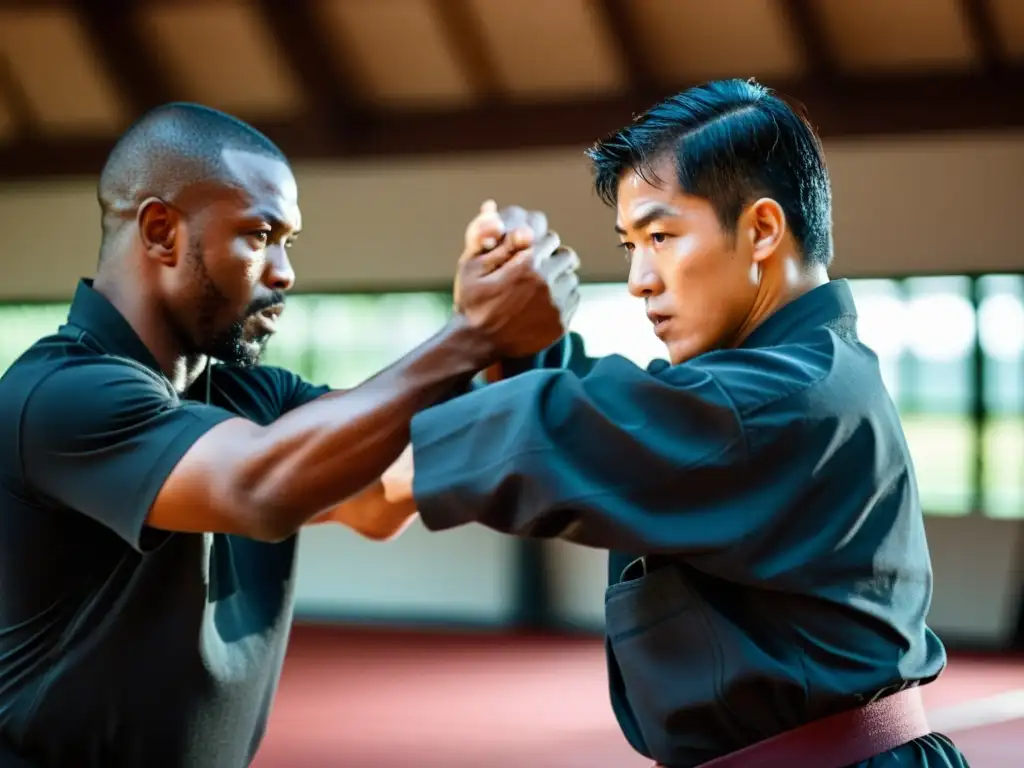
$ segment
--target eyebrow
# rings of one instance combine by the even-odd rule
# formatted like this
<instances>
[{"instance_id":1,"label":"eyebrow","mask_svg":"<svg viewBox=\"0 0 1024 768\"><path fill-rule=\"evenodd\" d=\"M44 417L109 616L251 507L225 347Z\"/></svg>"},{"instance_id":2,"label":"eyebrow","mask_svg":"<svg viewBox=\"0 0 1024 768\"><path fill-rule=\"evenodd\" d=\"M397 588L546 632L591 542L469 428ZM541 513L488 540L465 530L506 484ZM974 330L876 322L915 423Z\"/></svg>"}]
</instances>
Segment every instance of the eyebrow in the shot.
<instances>
[{"instance_id":1,"label":"eyebrow","mask_svg":"<svg viewBox=\"0 0 1024 768\"><path fill-rule=\"evenodd\" d=\"M285 221L277 210L266 207L259 207L247 213L247 218L258 218L266 221L275 229L287 229L291 226ZM301 225L290 232L290 237L297 237L301 231Z\"/></svg>"},{"instance_id":2,"label":"eyebrow","mask_svg":"<svg viewBox=\"0 0 1024 768\"><path fill-rule=\"evenodd\" d=\"M635 229L642 229L658 219L679 216L678 211L664 204L656 204L651 207L642 215L633 221L632 226ZM626 235L626 231L616 223L615 228L615 232L620 235Z\"/></svg>"}]
</instances>

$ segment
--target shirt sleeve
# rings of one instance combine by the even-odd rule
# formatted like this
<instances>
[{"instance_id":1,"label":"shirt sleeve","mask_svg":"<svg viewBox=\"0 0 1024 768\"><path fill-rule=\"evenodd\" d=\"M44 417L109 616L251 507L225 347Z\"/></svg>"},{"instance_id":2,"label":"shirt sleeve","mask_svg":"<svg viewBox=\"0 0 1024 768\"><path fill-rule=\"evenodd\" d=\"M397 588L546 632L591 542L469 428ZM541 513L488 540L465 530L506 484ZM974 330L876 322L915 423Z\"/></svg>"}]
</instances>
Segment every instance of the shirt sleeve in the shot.
<instances>
[{"instance_id":1,"label":"shirt sleeve","mask_svg":"<svg viewBox=\"0 0 1024 768\"><path fill-rule=\"evenodd\" d=\"M739 516L729 524L709 523L722 487L735 492L749 460L741 420L731 400L713 375L697 367L677 366L653 375L617 355L597 361L585 377L566 370L529 372L421 413L413 420L414 492L424 524L435 531L475 521L502 532L531 537L561 537L589 546L641 553L709 550L726 547L747 534L755 516Z\"/></svg>"},{"instance_id":2,"label":"shirt sleeve","mask_svg":"<svg viewBox=\"0 0 1024 768\"><path fill-rule=\"evenodd\" d=\"M22 412L20 437L22 469L29 488L44 501L69 507L104 525L140 552L155 548L168 535L144 525L152 504L170 473L193 444L215 425L237 416L220 408L177 399L161 378L126 363L99 359L69 363L48 374L31 392Z\"/></svg>"},{"instance_id":3,"label":"shirt sleeve","mask_svg":"<svg viewBox=\"0 0 1024 768\"><path fill-rule=\"evenodd\" d=\"M324 395L334 391L330 386L312 384L293 372L279 368L271 368L270 372L276 379L276 389L283 394L282 398L281 415L313 401Z\"/></svg>"}]
</instances>

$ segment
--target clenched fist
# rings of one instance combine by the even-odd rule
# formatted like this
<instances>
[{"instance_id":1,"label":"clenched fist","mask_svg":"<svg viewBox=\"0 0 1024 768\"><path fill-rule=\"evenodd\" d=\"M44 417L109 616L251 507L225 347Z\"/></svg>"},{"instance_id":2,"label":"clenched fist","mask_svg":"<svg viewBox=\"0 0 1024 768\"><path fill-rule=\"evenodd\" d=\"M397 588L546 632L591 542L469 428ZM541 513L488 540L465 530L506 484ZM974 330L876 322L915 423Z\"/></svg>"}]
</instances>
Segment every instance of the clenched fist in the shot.
<instances>
[{"instance_id":1,"label":"clenched fist","mask_svg":"<svg viewBox=\"0 0 1024 768\"><path fill-rule=\"evenodd\" d=\"M484 331L504 357L521 357L535 354L551 345L565 334L579 301L577 269L580 261L573 250L562 246L558 234L548 231L546 215L512 206L499 212L494 201L488 201L467 228L455 284L455 306L471 324Z\"/></svg>"}]
</instances>

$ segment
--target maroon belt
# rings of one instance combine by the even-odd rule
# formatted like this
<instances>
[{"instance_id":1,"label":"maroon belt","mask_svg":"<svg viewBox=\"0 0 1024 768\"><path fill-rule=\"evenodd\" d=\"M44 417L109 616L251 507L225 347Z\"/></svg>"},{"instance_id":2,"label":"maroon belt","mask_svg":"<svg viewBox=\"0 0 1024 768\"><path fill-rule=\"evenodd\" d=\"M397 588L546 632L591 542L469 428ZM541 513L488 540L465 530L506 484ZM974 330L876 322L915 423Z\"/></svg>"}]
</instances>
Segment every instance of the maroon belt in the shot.
<instances>
[{"instance_id":1,"label":"maroon belt","mask_svg":"<svg viewBox=\"0 0 1024 768\"><path fill-rule=\"evenodd\" d=\"M919 688L914 687L863 706L812 722L702 764L699 768L847 768L931 733Z\"/></svg>"}]
</instances>

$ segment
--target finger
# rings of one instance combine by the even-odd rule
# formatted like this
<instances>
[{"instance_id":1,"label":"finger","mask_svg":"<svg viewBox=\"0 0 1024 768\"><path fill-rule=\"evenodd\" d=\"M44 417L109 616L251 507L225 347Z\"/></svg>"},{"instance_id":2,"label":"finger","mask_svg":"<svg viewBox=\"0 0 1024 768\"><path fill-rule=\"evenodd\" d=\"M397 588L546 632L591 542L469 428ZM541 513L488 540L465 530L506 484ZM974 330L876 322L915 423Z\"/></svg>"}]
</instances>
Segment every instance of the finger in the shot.
<instances>
[{"instance_id":1,"label":"finger","mask_svg":"<svg viewBox=\"0 0 1024 768\"><path fill-rule=\"evenodd\" d=\"M579 283L575 273L568 273L558 279L555 283L551 284L552 297L564 318L571 318L580 303Z\"/></svg>"},{"instance_id":2,"label":"finger","mask_svg":"<svg viewBox=\"0 0 1024 768\"><path fill-rule=\"evenodd\" d=\"M563 263L567 265L566 268L575 271L579 269L581 263L577 253L572 248L565 246L560 246L552 256L552 260L561 264Z\"/></svg>"},{"instance_id":3,"label":"finger","mask_svg":"<svg viewBox=\"0 0 1024 768\"><path fill-rule=\"evenodd\" d=\"M579 306L581 299L579 292L577 291L570 295L561 313L563 326L564 330L568 330L572 320Z\"/></svg>"},{"instance_id":4,"label":"finger","mask_svg":"<svg viewBox=\"0 0 1024 768\"><path fill-rule=\"evenodd\" d=\"M512 248L516 250L522 250L530 248L534 244L536 239L532 230L527 226L521 226L510 232L509 239Z\"/></svg>"},{"instance_id":5,"label":"finger","mask_svg":"<svg viewBox=\"0 0 1024 768\"><path fill-rule=\"evenodd\" d=\"M541 211L529 211L526 217L526 224L533 230L536 237L539 238L548 232L549 225L547 216Z\"/></svg>"},{"instance_id":6,"label":"finger","mask_svg":"<svg viewBox=\"0 0 1024 768\"><path fill-rule=\"evenodd\" d=\"M559 248L547 261L542 267L542 271L547 279L552 280L561 275L567 272L571 272L575 273L578 269L580 264L579 259L573 250L566 248Z\"/></svg>"},{"instance_id":7,"label":"finger","mask_svg":"<svg viewBox=\"0 0 1024 768\"><path fill-rule=\"evenodd\" d=\"M536 265L538 270L546 279L550 280L565 271L572 271L578 268L579 260L575 253L572 249L566 248L557 243L553 251L546 251L538 256Z\"/></svg>"},{"instance_id":8,"label":"finger","mask_svg":"<svg viewBox=\"0 0 1024 768\"><path fill-rule=\"evenodd\" d=\"M551 286L552 294L561 302L567 302L572 294L578 293L579 281L578 275L573 271L568 271L559 275L549 282Z\"/></svg>"},{"instance_id":9,"label":"finger","mask_svg":"<svg viewBox=\"0 0 1024 768\"><path fill-rule=\"evenodd\" d=\"M498 272L505 273L532 268L532 253L528 250L515 251L504 242L496 250L480 257L481 264L487 274ZM501 257L496 256L501 253Z\"/></svg>"},{"instance_id":10,"label":"finger","mask_svg":"<svg viewBox=\"0 0 1024 768\"><path fill-rule=\"evenodd\" d=\"M528 212L520 206L508 206L500 210L499 214L505 225L507 232L524 226L528 226Z\"/></svg>"},{"instance_id":11,"label":"finger","mask_svg":"<svg viewBox=\"0 0 1024 768\"><path fill-rule=\"evenodd\" d=\"M476 256L474 265L479 269L481 274L488 274L500 268L513 259L521 260L525 258L532 259L532 255L528 249L517 247L516 242L517 234L520 239L526 235L517 231L513 233L492 250Z\"/></svg>"},{"instance_id":12,"label":"finger","mask_svg":"<svg viewBox=\"0 0 1024 768\"><path fill-rule=\"evenodd\" d=\"M481 206L480 212L484 214L494 213L498 213L497 202L491 199L487 199Z\"/></svg>"},{"instance_id":13,"label":"finger","mask_svg":"<svg viewBox=\"0 0 1024 768\"><path fill-rule=\"evenodd\" d=\"M460 261L474 256L484 251L492 250L504 236L506 232L504 224L499 214L493 211L480 213L467 227L465 235L464 251Z\"/></svg>"},{"instance_id":14,"label":"finger","mask_svg":"<svg viewBox=\"0 0 1024 768\"><path fill-rule=\"evenodd\" d=\"M497 269L516 254L526 252L532 259L532 254L528 251L533 243L533 233L528 227L520 227L507 235L494 250L474 255L479 261L480 270L484 275Z\"/></svg>"},{"instance_id":15,"label":"finger","mask_svg":"<svg viewBox=\"0 0 1024 768\"><path fill-rule=\"evenodd\" d=\"M548 262L557 251L561 244L560 238L558 234L554 232L550 232L540 237L535 239L535 244L532 249L534 253L536 267L543 272L548 268Z\"/></svg>"}]
</instances>

